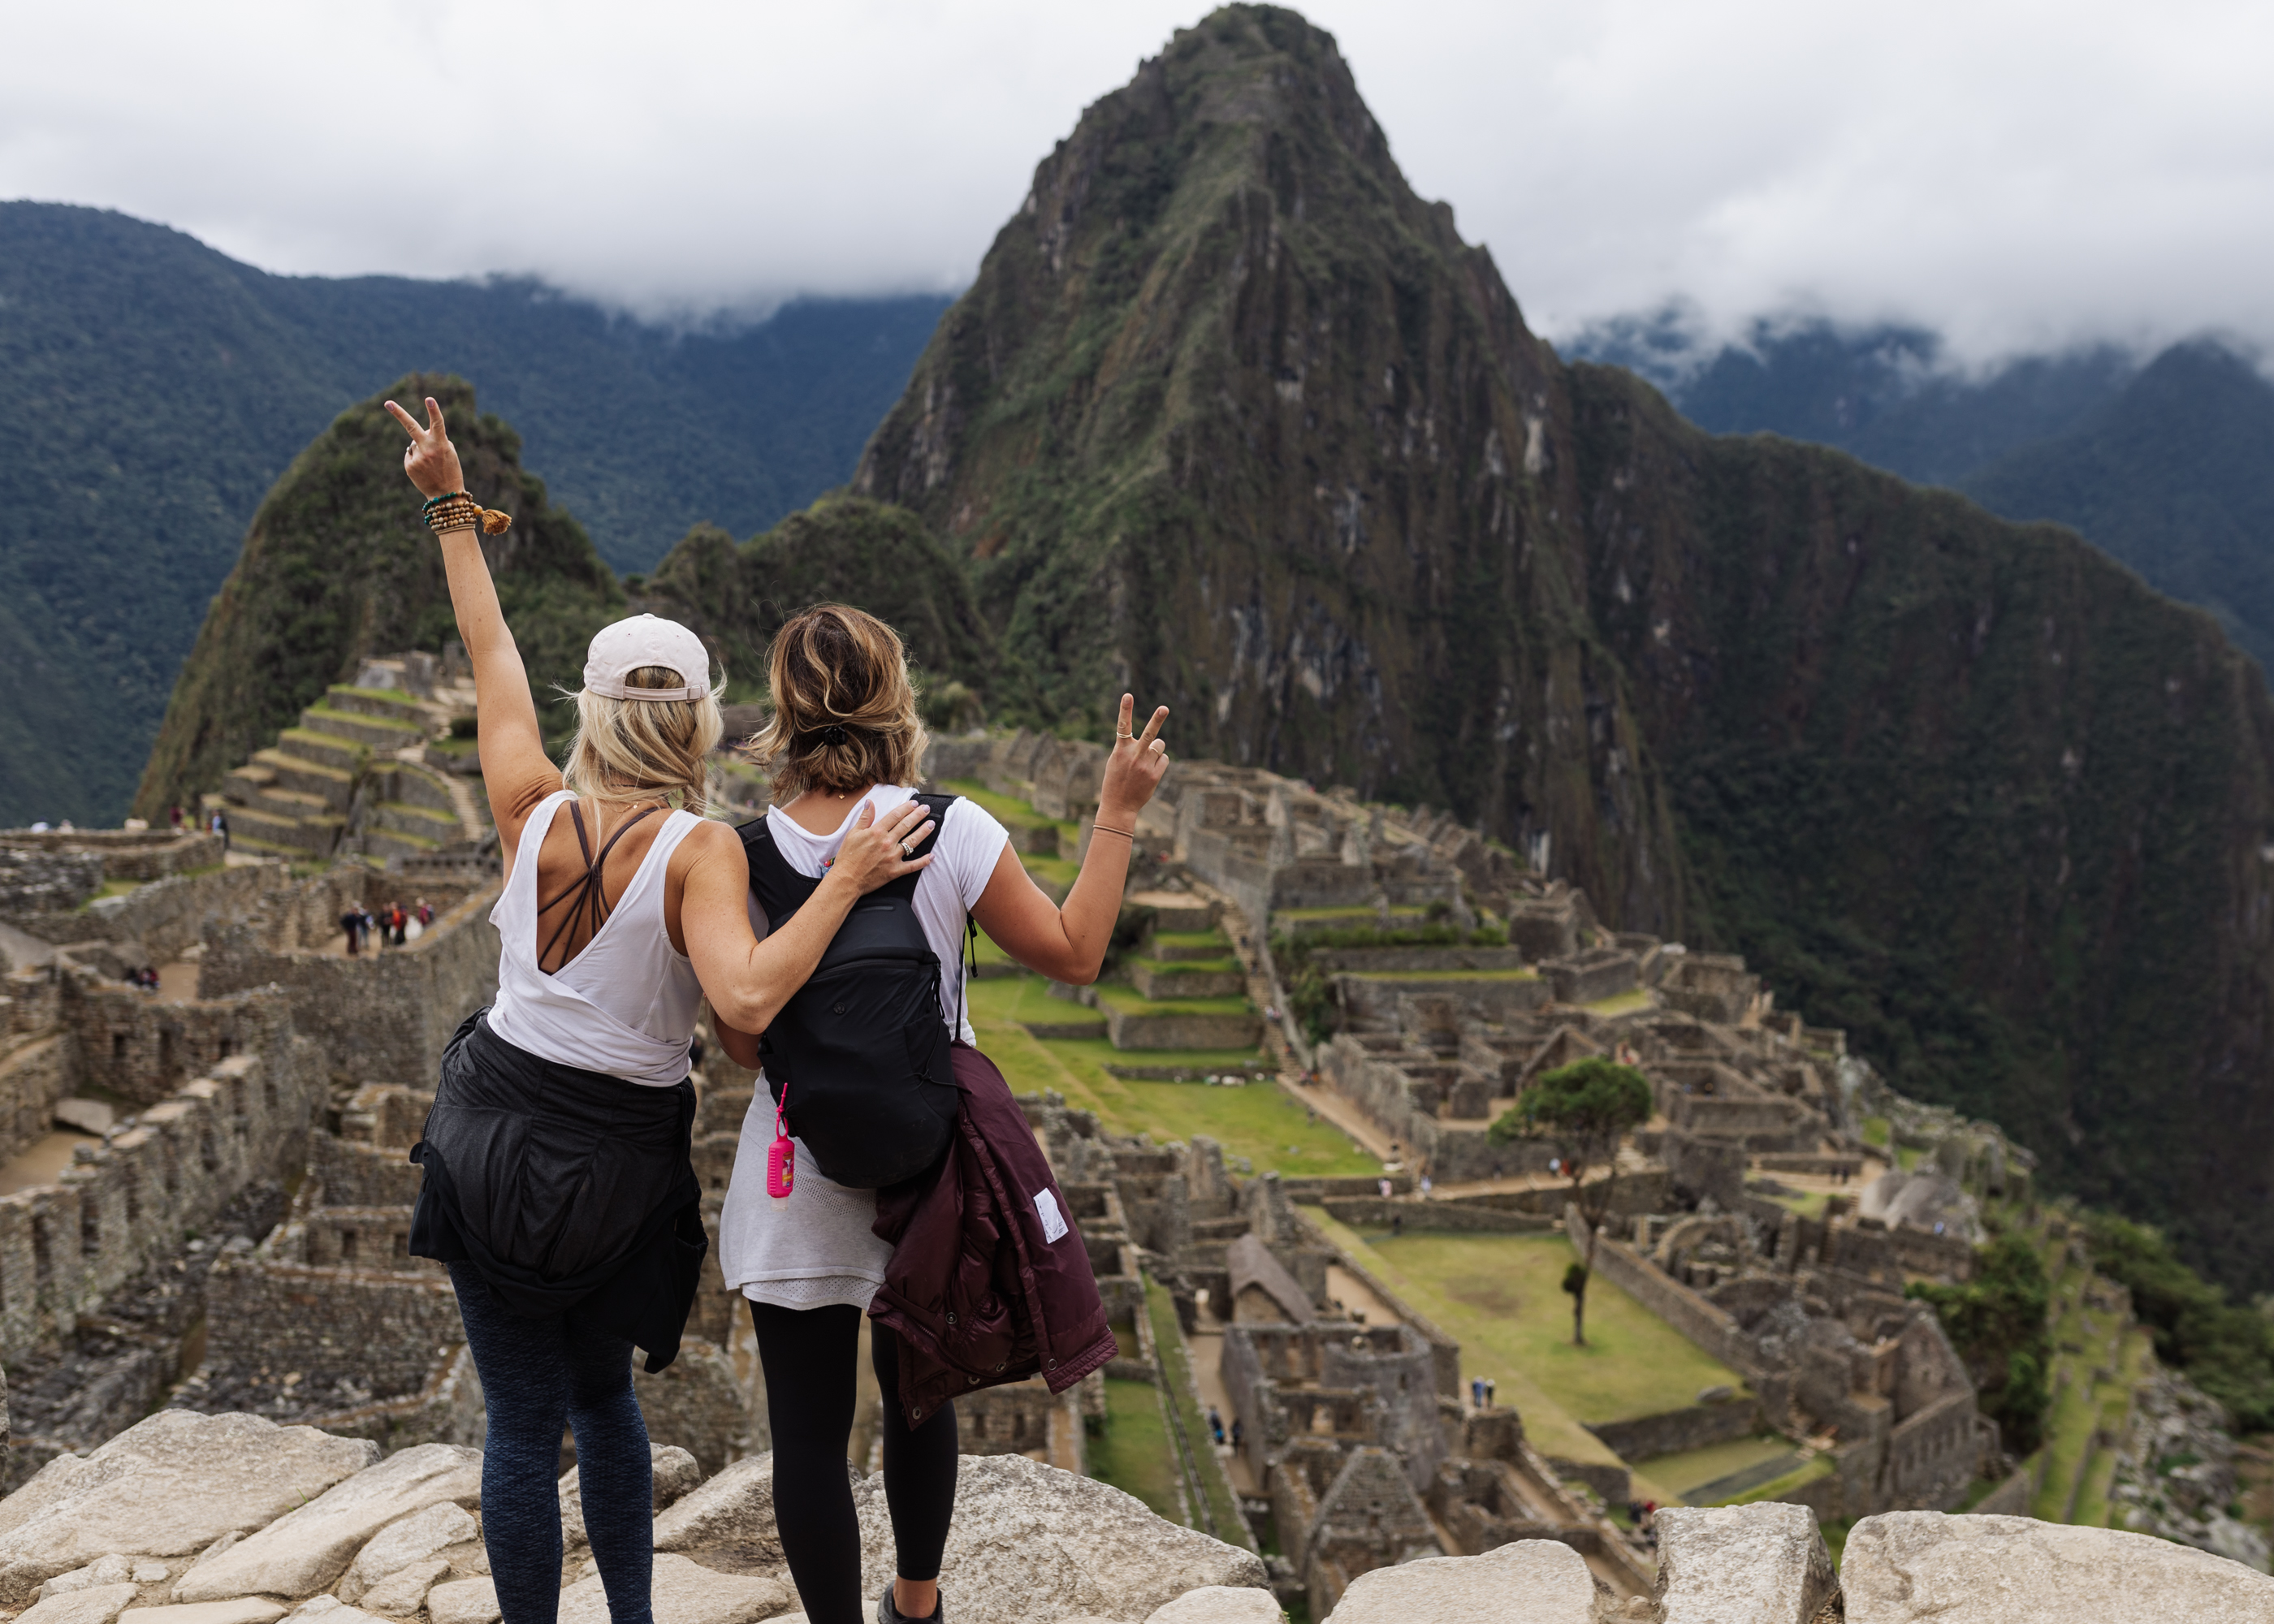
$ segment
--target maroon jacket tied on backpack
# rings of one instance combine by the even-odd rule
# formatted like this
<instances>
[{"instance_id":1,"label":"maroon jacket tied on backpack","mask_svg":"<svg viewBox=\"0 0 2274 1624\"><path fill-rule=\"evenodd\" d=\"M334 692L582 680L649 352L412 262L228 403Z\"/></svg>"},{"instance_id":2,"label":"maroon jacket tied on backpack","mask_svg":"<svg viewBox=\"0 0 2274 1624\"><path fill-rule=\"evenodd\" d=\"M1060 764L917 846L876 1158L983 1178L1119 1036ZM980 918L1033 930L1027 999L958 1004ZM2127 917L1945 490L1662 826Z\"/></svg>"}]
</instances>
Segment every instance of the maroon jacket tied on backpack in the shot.
<instances>
[{"instance_id":1,"label":"maroon jacket tied on backpack","mask_svg":"<svg viewBox=\"0 0 2274 1624\"><path fill-rule=\"evenodd\" d=\"M962 1104L947 1153L936 1176L879 1191L874 1233L895 1246L869 1314L902 1340L899 1397L912 1429L957 1395L1042 1374L1052 1394L1062 1393L1118 1354L1084 1244L1046 1158L999 1070L977 1050L958 1041L952 1063Z\"/></svg>"}]
</instances>

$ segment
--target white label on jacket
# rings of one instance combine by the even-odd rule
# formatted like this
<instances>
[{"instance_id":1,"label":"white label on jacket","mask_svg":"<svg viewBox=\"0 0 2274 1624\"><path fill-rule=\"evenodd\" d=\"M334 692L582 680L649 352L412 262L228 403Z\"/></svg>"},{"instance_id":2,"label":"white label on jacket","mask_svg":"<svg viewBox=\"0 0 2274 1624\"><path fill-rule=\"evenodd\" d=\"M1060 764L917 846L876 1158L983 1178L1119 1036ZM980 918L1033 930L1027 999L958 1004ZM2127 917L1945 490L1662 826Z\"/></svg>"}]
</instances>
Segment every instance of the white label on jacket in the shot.
<instances>
[{"instance_id":1,"label":"white label on jacket","mask_svg":"<svg viewBox=\"0 0 2274 1624\"><path fill-rule=\"evenodd\" d=\"M1043 1229L1046 1242L1054 1243L1068 1232L1068 1226L1061 1214L1052 1193L1046 1189L1034 1196L1034 1203Z\"/></svg>"}]
</instances>

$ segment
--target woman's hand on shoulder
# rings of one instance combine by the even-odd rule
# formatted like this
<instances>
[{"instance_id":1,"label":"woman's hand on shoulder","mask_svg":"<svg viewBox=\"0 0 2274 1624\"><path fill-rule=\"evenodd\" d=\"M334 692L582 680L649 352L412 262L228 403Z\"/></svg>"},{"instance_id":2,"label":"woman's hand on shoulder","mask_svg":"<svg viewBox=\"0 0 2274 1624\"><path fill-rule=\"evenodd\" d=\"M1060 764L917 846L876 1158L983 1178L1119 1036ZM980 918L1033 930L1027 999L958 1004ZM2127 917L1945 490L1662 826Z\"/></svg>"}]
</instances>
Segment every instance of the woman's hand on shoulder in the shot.
<instances>
[{"instance_id":1,"label":"woman's hand on shoulder","mask_svg":"<svg viewBox=\"0 0 2274 1624\"><path fill-rule=\"evenodd\" d=\"M1152 797L1165 773L1169 761L1165 743L1158 735L1170 713L1166 706L1157 707L1141 734L1133 734L1133 695L1124 693L1119 704L1115 740L1103 771L1099 797L1099 816L1125 829Z\"/></svg>"},{"instance_id":2,"label":"woman's hand on shoulder","mask_svg":"<svg viewBox=\"0 0 2274 1624\"><path fill-rule=\"evenodd\" d=\"M853 885L860 895L930 865L933 853L909 861L907 853L930 833L934 824L922 803L912 800L877 816L874 805L863 804L826 877Z\"/></svg>"}]
</instances>

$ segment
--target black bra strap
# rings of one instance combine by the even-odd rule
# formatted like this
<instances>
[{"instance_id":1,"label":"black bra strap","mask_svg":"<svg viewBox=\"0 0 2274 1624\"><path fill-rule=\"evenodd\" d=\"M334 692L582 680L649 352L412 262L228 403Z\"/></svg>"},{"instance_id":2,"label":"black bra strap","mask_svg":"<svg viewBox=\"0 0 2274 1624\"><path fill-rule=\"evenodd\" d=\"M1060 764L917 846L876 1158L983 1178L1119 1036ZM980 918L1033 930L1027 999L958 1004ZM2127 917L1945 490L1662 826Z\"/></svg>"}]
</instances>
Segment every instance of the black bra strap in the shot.
<instances>
[{"instance_id":1,"label":"black bra strap","mask_svg":"<svg viewBox=\"0 0 2274 1624\"><path fill-rule=\"evenodd\" d=\"M602 879L605 864L615 846L634 825L658 808L646 807L625 821L594 857L582 815L580 801L572 800L570 808L576 833L586 866L583 875L537 909L539 918L563 901L570 900L570 906L539 951L536 959L541 974L557 974L545 968L543 961L565 936L570 936L580 921L590 921L587 942L606 924L608 914Z\"/></svg>"}]
</instances>

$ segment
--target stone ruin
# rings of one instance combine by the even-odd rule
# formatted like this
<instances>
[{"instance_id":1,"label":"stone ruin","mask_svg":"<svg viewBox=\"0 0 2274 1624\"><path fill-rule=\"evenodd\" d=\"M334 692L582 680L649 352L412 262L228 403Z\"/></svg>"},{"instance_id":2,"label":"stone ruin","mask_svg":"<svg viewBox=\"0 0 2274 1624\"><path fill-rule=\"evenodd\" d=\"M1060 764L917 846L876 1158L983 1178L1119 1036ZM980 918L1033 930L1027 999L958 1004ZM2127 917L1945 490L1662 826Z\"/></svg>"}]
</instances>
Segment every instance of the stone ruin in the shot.
<instances>
[{"instance_id":1,"label":"stone ruin","mask_svg":"<svg viewBox=\"0 0 2274 1624\"><path fill-rule=\"evenodd\" d=\"M8 1481L31 1498L0 1509L0 1556L94 1450L164 1455L147 1428L311 1423L392 1470L462 1482L483 1412L444 1273L405 1252L418 1172L405 1162L448 1032L491 994L496 951L483 861L408 850L298 876L279 861L217 865L211 836L0 832L0 948L10 962L0 1072L0 1349L16 1381ZM1598 1252L1599 1268L1746 1377L1751 1394L1717 1395L1607 1445L1632 1459L1774 1425L1834 1465L1796 1498L1830 1516L1948 1505L1999 1447L1935 1321L1900 1296L1903 1274L1963 1274L1979 1198L2026 1188L2030 1159L1992 1129L1894 1097L1832 1033L1784 1017L1740 961L1601 928L1585 898L1439 815L1408 814L1215 763L1178 763L1147 819L1133 883L1165 929L1214 931L1282 1021L1274 1035L1394 1154L1393 1189L1410 1198L1419 1172L1488 1184L1536 1171L1539 1147L1491 1147L1485 1128L1541 1070L1595 1052L1638 1064L1658 1096ZM1315 1618L1419 1617L1400 1596L1459 1592L1502 1561L1564 1575L1574 1617L1712 1617L1682 1599L1710 1562L1681 1563L1688 1514L1666 1513L1656 1550L1600 1509L1625 1488L1598 1464L1543 1458L1514 1412L1464 1402L1458 1347L1335 1250L1294 1208L1299 1199L1350 1222L1381 1217L1376 1182L1242 1177L1215 1147L1123 1141L1046 1097L1025 1102L1061 1177L1126 1348L1108 1372L1056 1399L1036 1383L989 1391L961 1407L968 1524L992 1527L1037 1496L1086 1506L1084 1530L1158 1522L1103 1485L1030 1474L1081 1470L1107 1374L1170 1384L1182 1370L1238 1425L1228 1462L1182 1439L1193 1518L1231 1600L1196 1583L1140 1612L1111 1606L1111 1584L1005 1618L1261 1618L1240 1596L1301 1598ZM659 1593L687 1598L686 1619L764 1617L777 1590L715 1590L714 1575L763 1578L766 1424L747 1320L734 1293L705 1289L678 1365L638 1384L659 1447ZM245 1624L328 1611L482 1624L477 1503L460 1494L396 1509L313 1590L215 1577L181 1589L196 1543L147 1553L124 1535L37 1579L42 1602L102 1624L131 1605L245 1601ZM1004 739L940 741L931 776L980 778L1070 822L1095 803L1096 747ZM754 1080L715 1055L701 1071L695 1154L713 1229ZM1487 1229L1577 1228L1560 1190L1487 1188L1427 1204L1435 1222ZM338 912L425 891L441 914L418 943L349 959L335 951ZM1884 1118L1920 1165L1829 1198L1817 1220L1780 1205L1778 1179L1851 1181L1866 1165L1863 1118ZM2021 1518L1936 1521L1954 1550L2020 1540L2051 1574L2099 1554ZM1502 941L1314 947L1339 928L1428 923L1466 934L1499 921ZM1329 1031L1315 1047L1285 996L1282 961L1323 980ZM1169 1297L1183 1349L1158 1346L1147 1283ZM1222 1526L1200 1479L1228 1471L1238 1515ZM1144 1048L1162 1000L1110 1030ZM1080 851L1061 826L1018 835ZM739 804L763 805L764 789L733 778ZM263 1526L254 1509L207 1543ZM155 996L125 978L161 966Z\"/></svg>"}]
</instances>

